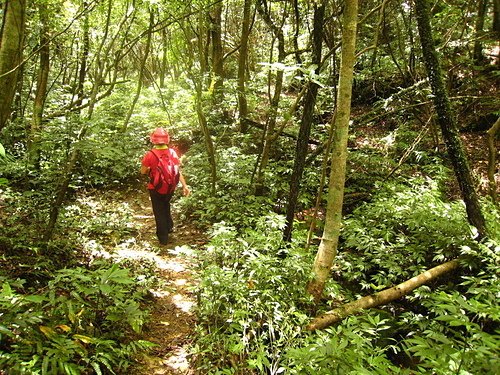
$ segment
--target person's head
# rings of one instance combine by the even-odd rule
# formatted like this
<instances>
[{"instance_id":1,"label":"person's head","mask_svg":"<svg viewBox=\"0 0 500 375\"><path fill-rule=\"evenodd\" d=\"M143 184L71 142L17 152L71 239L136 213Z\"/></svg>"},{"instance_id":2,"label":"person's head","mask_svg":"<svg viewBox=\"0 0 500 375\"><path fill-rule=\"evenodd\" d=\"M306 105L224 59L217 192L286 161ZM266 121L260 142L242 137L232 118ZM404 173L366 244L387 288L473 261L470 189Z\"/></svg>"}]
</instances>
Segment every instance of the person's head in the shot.
<instances>
[{"instance_id":1,"label":"person's head","mask_svg":"<svg viewBox=\"0 0 500 375\"><path fill-rule=\"evenodd\" d=\"M158 127L160 128L157 128L151 133L150 138L151 143L155 145L168 144L170 140L170 138L168 133L164 128Z\"/></svg>"}]
</instances>

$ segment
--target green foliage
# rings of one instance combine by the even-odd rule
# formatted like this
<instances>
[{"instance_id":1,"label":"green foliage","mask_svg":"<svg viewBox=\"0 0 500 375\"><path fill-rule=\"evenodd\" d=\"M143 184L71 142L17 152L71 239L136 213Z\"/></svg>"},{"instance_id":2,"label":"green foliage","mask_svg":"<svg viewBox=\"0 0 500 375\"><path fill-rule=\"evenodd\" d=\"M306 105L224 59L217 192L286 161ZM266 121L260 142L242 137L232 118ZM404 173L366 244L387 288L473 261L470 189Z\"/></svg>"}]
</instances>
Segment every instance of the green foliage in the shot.
<instances>
[{"instance_id":1,"label":"green foliage","mask_svg":"<svg viewBox=\"0 0 500 375\"><path fill-rule=\"evenodd\" d=\"M130 275L128 270L121 268L116 264L96 263L94 269L78 268L59 270L44 291L34 294L28 294L5 280L0 295L0 313L2 320L0 327L0 368L9 369L12 373L27 374L35 373L46 374L76 374L87 373L92 369L96 374L126 369L133 355L152 346L149 342L131 339L131 333L140 331L147 314L139 304L146 291L137 287L135 277Z\"/></svg>"},{"instance_id":2,"label":"green foliage","mask_svg":"<svg viewBox=\"0 0 500 375\"><path fill-rule=\"evenodd\" d=\"M309 257L297 248L285 249L287 257L283 260L277 257L281 242L283 221L282 217L274 215L260 218L252 230L246 230L240 235L235 228L222 225L216 226L210 246L200 255L200 271L201 281L198 287L198 311L199 321L196 344L194 350L197 357L198 367L203 373L232 373L237 370L260 373L268 371L276 372L280 365L282 351L293 342L300 333L299 327L305 323L306 317L301 307L309 305L311 299L303 293L309 276Z\"/></svg>"},{"instance_id":3,"label":"green foliage","mask_svg":"<svg viewBox=\"0 0 500 375\"><path fill-rule=\"evenodd\" d=\"M251 186L252 170L254 159L253 155L245 155L236 147L230 147L220 150L218 157L220 161L219 166L216 196L212 196L210 192L210 174L207 170L208 166L207 156L196 146L194 146L187 157L188 182L196 187L191 196L182 203L182 211L189 212L202 224L206 224L223 221L237 227L247 227L252 225L259 216L267 213L272 206L270 197L261 197L253 195Z\"/></svg>"},{"instance_id":4,"label":"green foliage","mask_svg":"<svg viewBox=\"0 0 500 375\"><path fill-rule=\"evenodd\" d=\"M500 314L497 306L500 295L500 279L497 271L500 263L500 244L490 240L472 247L463 246L461 252L466 259L463 263L464 269L470 268L471 272L463 271L456 288L444 287L431 294L429 287L421 287L409 300L421 306L424 310L409 311L402 314L399 324L408 334L402 342L402 346L407 354L415 359L418 369L425 374L432 368L436 374L467 373L495 374L500 364L498 353L498 346L500 342ZM499 231L494 235L498 238Z\"/></svg>"},{"instance_id":5,"label":"green foliage","mask_svg":"<svg viewBox=\"0 0 500 375\"><path fill-rule=\"evenodd\" d=\"M461 202L447 203L442 200L442 195L436 183L430 180L416 178L403 185L390 183L380 186L378 196L371 202L363 205L354 211L344 224L342 252L338 256L339 267L342 271L342 277L350 281L356 281L364 289L370 292L393 285L413 277L432 265L457 257L461 246L473 244L473 232L465 220L465 209Z\"/></svg>"},{"instance_id":6,"label":"green foliage","mask_svg":"<svg viewBox=\"0 0 500 375\"><path fill-rule=\"evenodd\" d=\"M295 343L296 347L288 349L285 355L286 363L283 368L283 373L290 374L308 374L312 375L349 374L355 375L360 374L377 374L384 375L390 373L405 374L410 372L403 371L393 364L386 356L387 347L379 346L379 341L385 337L385 332L391 328L387 320L371 314L358 317L352 316L345 320L340 325L307 335L302 340Z\"/></svg>"},{"instance_id":7,"label":"green foliage","mask_svg":"<svg viewBox=\"0 0 500 375\"><path fill-rule=\"evenodd\" d=\"M124 201L116 191L109 191L98 196L94 196L89 194L79 194L75 201L67 205L61 215L60 223L66 228L78 234L80 245L90 241L105 243L118 243L128 237L130 237L137 233L139 224L133 220L133 211L128 202Z\"/></svg>"},{"instance_id":8,"label":"green foliage","mask_svg":"<svg viewBox=\"0 0 500 375\"><path fill-rule=\"evenodd\" d=\"M499 212L491 203L484 201L486 216L491 224L490 239L484 243L474 242L475 230L467 224L465 210L461 202L445 202L435 181L416 178L403 185L391 183L380 186L377 196L371 201L357 208L344 223L342 249L337 259L339 267L336 279L356 292L354 285L359 285L365 294L389 287L408 279L435 265L454 258L461 257L463 267L460 275L447 275L449 283L441 286L434 293L429 286L423 286L400 302L388 307L392 313L401 315L391 324L397 332L394 336L399 342L390 348L396 361L411 367L413 373L427 373L431 371L438 374L471 373L493 374L498 365L497 350L500 338L498 328L500 317L496 306L500 293L497 268L500 263L498 239L500 235L497 224ZM334 297L341 295L342 289L337 288Z\"/></svg>"},{"instance_id":9,"label":"green foliage","mask_svg":"<svg viewBox=\"0 0 500 375\"><path fill-rule=\"evenodd\" d=\"M417 367L422 374L432 370L437 374L452 374L456 373L473 374L495 374L500 364L500 360L498 356L498 346L500 342L500 332L498 325L500 318L496 304L500 295L497 285L492 291L481 286L481 292L490 292L496 296L496 301L483 302L481 297L453 291L435 293L423 298L421 303L428 311L427 316L432 319L423 326L409 334L402 344L408 354L416 359ZM418 315L411 320L419 321ZM498 286L499 279L495 276L495 281ZM424 325L421 320L416 326Z\"/></svg>"}]
</instances>

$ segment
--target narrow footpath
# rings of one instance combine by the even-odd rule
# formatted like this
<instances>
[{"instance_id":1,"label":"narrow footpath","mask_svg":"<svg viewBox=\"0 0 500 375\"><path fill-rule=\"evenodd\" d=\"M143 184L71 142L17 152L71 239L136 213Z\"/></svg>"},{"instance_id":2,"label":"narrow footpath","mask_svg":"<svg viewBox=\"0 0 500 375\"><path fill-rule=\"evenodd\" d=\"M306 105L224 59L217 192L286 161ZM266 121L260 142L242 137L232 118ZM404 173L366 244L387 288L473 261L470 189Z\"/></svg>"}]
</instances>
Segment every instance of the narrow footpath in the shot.
<instances>
[{"instance_id":1,"label":"narrow footpath","mask_svg":"<svg viewBox=\"0 0 500 375\"><path fill-rule=\"evenodd\" d=\"M144 259L151 263L156 269L156 275L160 281L158 288L150 291L152 295L148 308L151 314L149 321L144 325L141 339L150 341L158 345L147 355L139 359L140 363L128 372L127 375L153 375L157 374L188 375L196 373L191 366L188 351L196 321L194 310L196 301L192 289L196 282L192 271L195 260L195 249L204 245L206 241L204 235L188 225L179 225L174 215L175 228L168 245L160 246L156 240L154 219L147 192L141 191L131 203L134 213L134 220L140 223L141 230L137 239L137 247L118 250L116 255L120 258Z\"/></svg>"}]
</instances>

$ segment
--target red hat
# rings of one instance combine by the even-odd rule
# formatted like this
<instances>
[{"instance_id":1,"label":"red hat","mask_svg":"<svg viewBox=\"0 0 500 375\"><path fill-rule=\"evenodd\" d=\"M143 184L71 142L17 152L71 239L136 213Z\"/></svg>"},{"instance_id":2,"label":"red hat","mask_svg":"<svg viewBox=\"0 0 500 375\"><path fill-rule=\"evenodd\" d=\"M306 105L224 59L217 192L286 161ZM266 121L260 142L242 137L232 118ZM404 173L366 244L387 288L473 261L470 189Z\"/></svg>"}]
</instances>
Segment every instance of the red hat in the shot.
<instances>
[{"instance_id":1,"label":"red hat","mask_svg":"<svg viewBox=\"0 0 500 375\"><path fill-rule=\"evenodd\" d=\"M154 144L168 144L170 139L168 133L165 129L161 128L156 128L153 133L151 133L150 137L150 141Z\"/></svg>"}]
</instances>

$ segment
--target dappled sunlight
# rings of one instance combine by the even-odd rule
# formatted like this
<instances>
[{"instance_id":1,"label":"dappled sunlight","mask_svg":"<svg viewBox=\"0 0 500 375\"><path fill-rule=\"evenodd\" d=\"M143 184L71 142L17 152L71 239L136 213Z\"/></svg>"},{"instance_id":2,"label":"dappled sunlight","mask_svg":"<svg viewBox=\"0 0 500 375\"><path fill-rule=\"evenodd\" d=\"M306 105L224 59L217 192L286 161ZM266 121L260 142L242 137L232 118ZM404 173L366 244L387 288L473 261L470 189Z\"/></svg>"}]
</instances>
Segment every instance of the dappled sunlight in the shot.
<instances>
[{"instance_id":1,"label":"dappled sunlight","mask_svg":"<svg viewBox=\"0 0 500 375\"><path fill-rule=\"evenodd\" d=\"M184 295L179 294L175 294L172 298L173 303L181 310L186 313L191 313L194 306L194 301L188 298Z\"/></svg>"},{"instance_id":2,"label":"dappled sunlight","mask_svg":"<svg viewBox=\"0 0 500 375\"><path fill-rule=\"evenodd\" d=\"M184 372L190 369L188 358L188 353L185 348L180 347L182 348L177 348L173 353L168 359L164 361L164 363L173 369Z\"/></svg>"},{"instance_id":3,"label":"dappled sunlight","mask_svg":"<svg viewBox=\"0 0 500 375\"><path fill-rule=\"evenodd\" d=\"M180 262L175 259L162 256L153 251L146 249L138 249L122 248L118 248L116 252L112 255L116 258L123 259L146 259L155 263L158 269L164 270L168 270L176 272L181 272L185 271L185 266Z\"/></svg>"}]
</instances>

